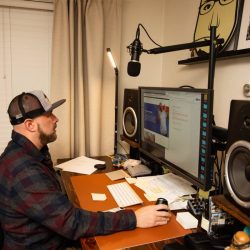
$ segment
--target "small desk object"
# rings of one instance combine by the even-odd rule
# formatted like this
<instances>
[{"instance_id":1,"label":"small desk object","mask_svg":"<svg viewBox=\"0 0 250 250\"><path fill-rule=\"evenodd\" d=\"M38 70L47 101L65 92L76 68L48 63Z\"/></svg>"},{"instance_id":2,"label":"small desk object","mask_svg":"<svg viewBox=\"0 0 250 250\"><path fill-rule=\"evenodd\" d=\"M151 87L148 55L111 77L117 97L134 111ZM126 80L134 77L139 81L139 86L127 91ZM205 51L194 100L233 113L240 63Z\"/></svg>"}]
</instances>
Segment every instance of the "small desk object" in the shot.
<instances>
[{"instance_id":1,"label":"small desk object","mask_svg":"<svg viewBox=\"0 0 250 250\"><path fill-rule=\"evenodd\" d=\"M217 206L237 219L247 226L250 227L250 209L247 213L244 209L241 209L239 205L237 206L235 202L233 202L227 198L223 195L217 195L212 197L213 201Z\"/></svg>"},{"instance_id":2,"label":"small desk object","mask_svg":"<svg viewBox=\"0 0 250 250\"><path fill-rule=\"evenodd\" d=\"M176 220L175 216L173 214L171 218L167 225L144 229L140 228L136 228L135 230L125 231L103 236L96 236L95 239L100 250L105 250L120 249L143 245L161 241L173 239L181 237L192 232L191 230L185 230ZM118 206L106 186L112 184L126 180L115 181L111 181L104 172L100 174L88 175L75 176L71 177L71 182L74 190L79 201L80 207L87 210L94 211L103 211L118 207ZM96 201L92 200L91 193L105 193L108 198L104 201ZM132 185L132 187L135 191L140 197L143 201L145 205L154 204L151 202L147 201L143 194L143 191L136 187L137 186ZM136 205L128 208L137 209L143 205Z\"/></svg>"}]
</instances>

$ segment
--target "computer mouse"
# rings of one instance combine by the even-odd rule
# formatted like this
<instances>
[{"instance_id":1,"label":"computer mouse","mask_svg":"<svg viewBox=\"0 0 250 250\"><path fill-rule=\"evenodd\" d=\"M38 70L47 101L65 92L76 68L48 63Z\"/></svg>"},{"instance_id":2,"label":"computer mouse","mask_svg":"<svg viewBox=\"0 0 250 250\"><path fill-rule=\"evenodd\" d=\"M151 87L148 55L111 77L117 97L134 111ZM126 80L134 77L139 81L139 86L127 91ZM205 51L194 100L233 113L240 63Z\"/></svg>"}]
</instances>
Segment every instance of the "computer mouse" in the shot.
<instances>
[{"instance_id":1,"label":"computer mouse","mask_svg":"<svg viewBox=\"0 0 250 250\"><path fill-rule=\"evenodd\" d=\"M164 198L158 198L156 202L156 205L161 204L163 204L168 205L168 201Z\"/></svg>"},{"instance_id":2,"label":"computer mouse","mask_svg":"<svg viewBox=\"0 0 250 250\"><path fill-rule=\"evenodd\" d=\"M168 201L164 198L158 198L156 202L156 205L163 204L168 205ZM168 210L162 209L157 210L160 211L166 211Z\"/></svg>"},{"instance_id":3,"label":"computer mouse","mask_svg":"<svg viewBox=\"0 0 250 250\"><path fill-rule=\"evenodd\" d=\"M106 168L106 165L104 164L97 164L93 166L95 167L93 168L96 168L98 170L102 170Z\"/></svg>"}]
</instances>

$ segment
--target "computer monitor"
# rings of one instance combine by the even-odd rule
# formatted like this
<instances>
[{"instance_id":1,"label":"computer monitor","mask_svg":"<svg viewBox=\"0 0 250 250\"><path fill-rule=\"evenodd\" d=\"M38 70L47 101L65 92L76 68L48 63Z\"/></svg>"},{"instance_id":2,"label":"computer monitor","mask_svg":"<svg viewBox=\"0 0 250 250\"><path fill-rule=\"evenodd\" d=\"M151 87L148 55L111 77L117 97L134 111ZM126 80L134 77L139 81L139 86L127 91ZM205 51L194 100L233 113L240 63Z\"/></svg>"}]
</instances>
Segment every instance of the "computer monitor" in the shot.
<instances>
[{"instance_id":1,"label":"computer monitor","mask_svg":"<svg viewBox=\"0 0 250 250\"><path fill-rule=\"evenodd\" d=\"M159 163L165 165L174 173L181 176L189 181L195 186L204 190L208 190L211 186L212 182L213 168L213 158L211 155L213 107L213 91L208 89L180 88L156 87L139 87L140 97L140 145L139 149L142 154Z\"/></svg>"}]
</instances>

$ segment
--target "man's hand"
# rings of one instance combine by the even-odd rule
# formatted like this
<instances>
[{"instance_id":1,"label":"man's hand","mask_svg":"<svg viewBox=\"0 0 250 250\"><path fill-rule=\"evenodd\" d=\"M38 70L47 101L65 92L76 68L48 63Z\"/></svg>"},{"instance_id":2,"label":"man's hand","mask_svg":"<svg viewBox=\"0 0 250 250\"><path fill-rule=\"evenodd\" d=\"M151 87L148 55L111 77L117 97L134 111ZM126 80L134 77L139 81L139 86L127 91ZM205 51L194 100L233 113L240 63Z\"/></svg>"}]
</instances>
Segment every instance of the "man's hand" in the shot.
<instances>
[{"instance_id":1,"label":"man's hand","mask_svg":"<svg viewBox=\"0 0 250 250\"><path fill-rule=\"evenodd\" d=\"M169 209L167 205L161 204L159 205L152 205L143 207L135 211L136 218L137 220L137 224L136 226L141 228L145 228L157 226L167 224L171 216L171 213L167 211L169 210ZM167 210L165 211L158 211L160 210Z\"/></svg>"}]
</instances>

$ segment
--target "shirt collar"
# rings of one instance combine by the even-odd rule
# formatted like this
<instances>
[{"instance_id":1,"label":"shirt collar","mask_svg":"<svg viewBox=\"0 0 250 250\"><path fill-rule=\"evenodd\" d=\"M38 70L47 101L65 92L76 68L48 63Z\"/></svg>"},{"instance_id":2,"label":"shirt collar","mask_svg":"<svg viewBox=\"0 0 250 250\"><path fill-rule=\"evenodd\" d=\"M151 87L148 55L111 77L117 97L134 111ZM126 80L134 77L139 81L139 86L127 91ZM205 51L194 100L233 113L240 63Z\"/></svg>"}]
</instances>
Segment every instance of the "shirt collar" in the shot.
<instances>
[{"instance_id":1,"label":"shirt collar","mask_svg":"<svg viewBox=\"0 0 250 250\"><path fill-rule=\"evenodd\" d=\"M40 150L38 150L32 142L27 138L21 134L17 133L13 129L11 139L12 137L12 141L19 145L21 147L22 147L25 152L29 155L36 158L37 158L38 161L48 160L47 159L51 157L50 156L48 148L48 146L46 145Z\"/></svg>"}]
</instances>

